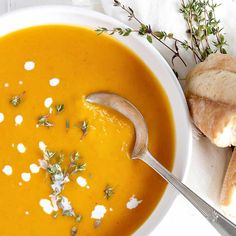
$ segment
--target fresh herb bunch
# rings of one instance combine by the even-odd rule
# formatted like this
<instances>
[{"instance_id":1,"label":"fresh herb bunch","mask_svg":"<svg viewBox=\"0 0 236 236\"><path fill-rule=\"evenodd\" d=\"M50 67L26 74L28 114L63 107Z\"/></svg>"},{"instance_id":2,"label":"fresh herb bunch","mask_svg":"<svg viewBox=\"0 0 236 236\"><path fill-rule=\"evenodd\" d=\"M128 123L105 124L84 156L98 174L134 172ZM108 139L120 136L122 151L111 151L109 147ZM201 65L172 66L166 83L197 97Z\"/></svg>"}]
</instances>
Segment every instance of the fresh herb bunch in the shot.
<instances>
[{"instance_id":1,"label":"fresh herb bunch","mask_svg":"<svg viewBox=\"0 0 236 236\"><path fill-rule=\"evenodd\" d=\"M186 20L188 27L187 33L189 34L191 43L191 47L194 51L194 58L196 62L200 61L204 61L207 57L209 55L213 53L219 52L225 54L227 53L225 47L227 44L223 33L222 32L223 28L220 27L220 20L216 19L215 13L215 9L221 5L214 3L213 0L190 0L186 3L182 0L182 4L180 9L180 13L182 13L185 20ZM189 45L187 42L181 46L185 47L184 48L188 49Z\"/></svg>"},{"instance_id":2,"label":"fresh herb bunch","mask_svg":"<svg viewBox=\"0 0 236 236\"><path fill-rule=\"evenodd\" d=\"M51 201L55 211L54 218L56 218L58 214L58 209L60 209L63 216L73 217L76 223L81 221L82 217L80 214L76 214L70 202L67 197L63 196L63 192L65 184L71 181L70 180L71 176L86 169L86 164L81 163L79 162L80 156L77 151L70 154L69 157L70 162L67 168L63 169L62 165L65 159L65 154L62 152L56 152L45 150L43 153L43 159L39 161L40 167L46 171L50 178L51 182L51 186L52 194L50 195ZM77 226L72 227L71 235L77 235Z\"/></svg>"},{"instance_id":3,"label":"fresh herb bunch","mask_svg":"<svg viewBox=\"0 0 236 236\"><path fill-rule=\"evenodd\" d=\"M173 33L169 33L164 31L153 31L150 25L144 23L137 18L133 9L129 7L122 4L118 1L114 0L114 6L119 7L125 11L128 15L128 20L135 20L139 25L139 29L124 28L116 27L118 28L109 29L105 27L100 27L96 29L97 34L107 33L111 35L116 33L122 36L128 36L132 33L137 33L142 36L146 36L146 38L151 44L154 38L173 53L172 59L172 63L174 66L174 59L179 58L186 67L186 63L180 54L179 50L179 46L186 50L191 52L193 55L196 63L200 62L205 60L208 55L215 52L226 53L225 47L227 44L224 37L222 33L222 29L220 26L220 20L217 20L215 14L215 9L220 5L214 3L210 0L189 0L187 4L182 0L180 11L183 15L186 22L188 26L187 32L190 40L181 40L175 37ZM171 40L174 44L174 48L172 48L166 43L166 39Z\"/></svg>"}]
</instances>

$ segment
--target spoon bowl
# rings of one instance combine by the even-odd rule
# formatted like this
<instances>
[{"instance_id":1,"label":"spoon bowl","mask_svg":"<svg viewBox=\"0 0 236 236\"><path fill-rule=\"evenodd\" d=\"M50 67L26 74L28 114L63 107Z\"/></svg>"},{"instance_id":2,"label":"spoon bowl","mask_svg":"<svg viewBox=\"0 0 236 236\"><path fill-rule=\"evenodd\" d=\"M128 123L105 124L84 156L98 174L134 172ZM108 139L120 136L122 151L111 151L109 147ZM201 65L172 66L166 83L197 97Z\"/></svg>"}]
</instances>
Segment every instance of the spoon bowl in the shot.
<instances>
[{"instance_id":1,"label":"spoon bowl","mask_svg":"<svg viewBox=\"0 0 236 236\"><path fill-rule=\"evenodd\" d=\"M134 147L131 156L132 159L136 159L142 157L143 154L147 151L148 139L148 131L147 126L144 119L142 115L139 111L134 105L124 98L115 94L109 93L93 93L95 94L91 94L86 97L86 101L90 103L94 103L112 108L122 114L132 122L134 126L135 130L136 137Z\"/></svg>"}]
</instances>

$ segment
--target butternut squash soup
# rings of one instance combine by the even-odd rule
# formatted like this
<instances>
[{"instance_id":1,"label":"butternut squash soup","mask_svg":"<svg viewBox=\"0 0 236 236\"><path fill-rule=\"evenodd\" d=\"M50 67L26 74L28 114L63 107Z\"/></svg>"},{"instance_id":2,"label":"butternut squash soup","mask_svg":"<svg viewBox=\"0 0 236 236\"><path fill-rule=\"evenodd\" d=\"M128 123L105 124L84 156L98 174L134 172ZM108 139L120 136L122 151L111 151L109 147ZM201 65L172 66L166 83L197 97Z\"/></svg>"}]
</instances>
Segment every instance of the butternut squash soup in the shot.
<instances>
[{"instance_id":1,"label":"butternut squash soup","mask_svg":"<svg viewBox=\"0 0 236 236\"><path fill-rule=\"evenodd\" d=\"M166 184L153 170L140 161L130 159L135 137L133 125L119 114L105 108L86 103L85 96L95 91L109 91L125 97L137 106L144 116L149 130L149 149L167 169L172 169L175 145L174 138L174 128L170 106L166 95L154 76L139 58L127 48L109 36L102 35L98 36L93 30L83 28L58 25L49 25L24 29L0 38L0 131L1 135L0 152L0 236L51 236L100 235L105 236L130 235L140 227L153 211L163 194Z\"/></svg>"}]
</instances>

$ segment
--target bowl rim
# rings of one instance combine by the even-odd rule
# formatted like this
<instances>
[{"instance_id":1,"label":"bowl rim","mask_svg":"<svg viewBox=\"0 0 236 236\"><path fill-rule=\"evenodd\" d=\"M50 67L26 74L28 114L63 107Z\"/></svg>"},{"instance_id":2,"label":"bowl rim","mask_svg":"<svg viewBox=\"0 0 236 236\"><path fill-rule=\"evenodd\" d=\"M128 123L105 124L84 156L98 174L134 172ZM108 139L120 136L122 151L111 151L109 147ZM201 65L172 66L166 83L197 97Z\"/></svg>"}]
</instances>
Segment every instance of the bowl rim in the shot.
<instances>
[{"instance_id":1,"label":"bowl rim","mask_svg":"<svg viewBox=\"0 0 236 236\"><path fill-rule=\"evenodd\" d=\"M177 98L173 98L168 97L172 111L173 119L176 131L181 129L176 136L176 152L172 171L178 178L184 182L186 180L188 171L190 166L192 149L192 132L190 118L184 93L172 70L167 62L154 46L147 42L147 40L137 35L132 34L127 38L115 35L111 37L118 39L117 40L121 43L133 51L133 53L141 59L152 72L168 96L168 91L165 89L164 82L147 62L147 57L149 57L157 59L156 64L162 66L158 70L162 69L169 78L164 78L170 83L173 90L177 94ZM8 12L0 16L0 37L24 28L28 28L33 26L50 25L65 25L80 26L90 28L94 28L89 25L80 24L80 19L88 20L88 24L92 24L89 20L97 22L105 26L116 27L130 27L119 21L109 16L96 11L86 9L75 6L63 5L40 5L38 6L26 7ZM167 213L173 204L178 194L172 187L168 184L163 195L162 196L156 207L146 220L133 234L135 236L141 236L150 234L158 225ZM175 113L176 108L172 106L173 99L177 99L180 103L179 108L183 114L181 115L183 120L178 124L176 121ZM184 165L181 170L176 170L177 161L178 157L183 151ZM136 52L142 49L148 53ZM177 140L177 138L184 137L184 141ZM163 208L164 212L158 211L158 208ZM70 18L72 21L68 21L66 17ZM175 125L182 125L181 128ZM184 134L180 136L181 132Z\"/></svg>"}]
</instances>

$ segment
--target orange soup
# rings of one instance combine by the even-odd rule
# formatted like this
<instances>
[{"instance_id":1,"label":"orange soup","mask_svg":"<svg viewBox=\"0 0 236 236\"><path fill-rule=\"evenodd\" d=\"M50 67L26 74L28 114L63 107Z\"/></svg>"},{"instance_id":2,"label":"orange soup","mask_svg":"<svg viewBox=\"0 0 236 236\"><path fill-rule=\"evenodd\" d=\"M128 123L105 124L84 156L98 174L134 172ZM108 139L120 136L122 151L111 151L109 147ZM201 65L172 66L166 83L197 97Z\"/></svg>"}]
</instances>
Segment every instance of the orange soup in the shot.
<instances>
[{"instance_id":1,"label":"orange soup","mask_svg":"<svg viewBox=\"0 0 236 236\"><path fill-rule=\"evenodd\" d=\"M34 27L12 33L0 39L0 131L1 135L0 152L0 223L0 236L68 236L83 235L121 236L131 235L144 223L156 206L163 194L166 184L153 170L140 161L130 159L135 137L133 125L122 116L105 108L86 103L85 96L95 91L106 91L116 93L129 99L142 113L147 123L149 131L149 150L171 171L173 163L175 144L171 109L166 95L154 76L140 59L121 43L106 35L98 35L92 30L76 27L54 25L48 26Z\"/></svg>"}]
</instances>

